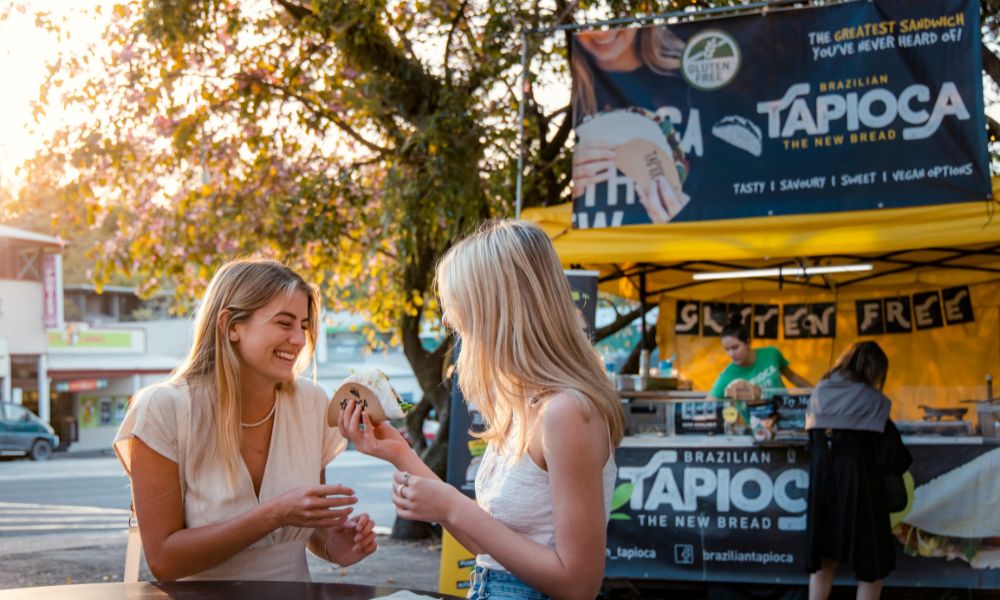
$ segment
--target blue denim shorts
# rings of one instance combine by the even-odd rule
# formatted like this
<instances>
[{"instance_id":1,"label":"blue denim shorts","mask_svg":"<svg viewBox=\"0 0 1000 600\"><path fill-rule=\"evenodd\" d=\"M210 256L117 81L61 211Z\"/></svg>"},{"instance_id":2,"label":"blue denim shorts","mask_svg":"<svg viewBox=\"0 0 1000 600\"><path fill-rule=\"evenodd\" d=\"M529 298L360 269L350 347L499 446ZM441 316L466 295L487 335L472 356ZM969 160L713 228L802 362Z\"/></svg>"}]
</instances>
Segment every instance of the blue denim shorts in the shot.
<instances>
[{"instance_id":1,"label":"blue denim shorts","mask_svg":"<svg viewBox=\"0 0 1000 600\"><path fill-rule=\"evenodd\" d=\"M467 598L471 600L550 600L549 596L541 593L528 585L509 572L486 569L477 565L472 572L471 585Z\"/></svg>"}]
</instances>

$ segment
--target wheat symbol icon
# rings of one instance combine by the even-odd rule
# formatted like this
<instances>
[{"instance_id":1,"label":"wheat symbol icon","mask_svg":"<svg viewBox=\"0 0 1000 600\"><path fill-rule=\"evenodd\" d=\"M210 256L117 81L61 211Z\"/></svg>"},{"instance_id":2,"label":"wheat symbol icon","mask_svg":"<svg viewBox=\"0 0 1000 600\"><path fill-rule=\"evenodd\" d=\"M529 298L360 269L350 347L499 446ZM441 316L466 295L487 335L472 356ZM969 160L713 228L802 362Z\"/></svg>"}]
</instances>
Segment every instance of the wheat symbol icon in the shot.
<instances>
[{"instance_id":1,"label":"wheat symbol icon","mask_svg":"<svg viewBox=\"0 0 1000 600\"><path fill-rule=\"evenodd\" d=\"M718 40L714 38L709 38L704 44L701 51L690 56L690 58L696 61L709 60L713 58L718 46Z\"/></svg>"}]
</instances>

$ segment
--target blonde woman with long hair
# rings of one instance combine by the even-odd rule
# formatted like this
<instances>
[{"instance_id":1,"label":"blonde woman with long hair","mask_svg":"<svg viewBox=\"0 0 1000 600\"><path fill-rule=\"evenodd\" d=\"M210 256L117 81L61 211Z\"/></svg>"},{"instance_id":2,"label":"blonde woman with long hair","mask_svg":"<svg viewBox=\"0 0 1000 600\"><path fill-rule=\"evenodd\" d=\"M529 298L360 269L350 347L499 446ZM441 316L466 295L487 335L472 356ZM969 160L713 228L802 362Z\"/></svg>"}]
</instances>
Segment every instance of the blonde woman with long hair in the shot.
<instances>
[{"instance_id":1,"label":"blonde woman with long hair","mask_svg":"<svg viewBox=\"0 0 1000 600\"><path fill-rule=\"evenodd\" d=\"M317 339L319 298L316 291L290 268L271 260L249 259L227 263L214 275L196 315L193 345L184 363L164 382L138 391L115 439L115 449L132 482L133 501L148 566L158 580L310 580L304 549L341 566L355 563L375 551L373 523L367 515L351 516L356 497L348 487L325 484L323 469L347 444L338 431L324 425L328 396L314 383L298 376L309 362Z\"/></svg>"},{"instance_id":2,"label":"blonde woman with long hair","mask_svg":"<svg viewBox=\"0 0 1000 600\"><path fill-rule=\"evenodd\" d=\"M567 280L550 241L539 228L519 221L491 222L455 245L439 263L436 276L445 322L462 340L457 366L459 385L467 401L484 417L487 448L476 478L476 502L434 476L390 425L373 426L358 406L349 405L340 415L340 429L363 452L391 462L396 468L391 498L402 518L440 523L478 558L469 598L513 599L593 598L600 589L604 571L606 531L616 473L613 451L623 437L623 419L618 399L580 323Z\"/></svg>"}]
</instances>

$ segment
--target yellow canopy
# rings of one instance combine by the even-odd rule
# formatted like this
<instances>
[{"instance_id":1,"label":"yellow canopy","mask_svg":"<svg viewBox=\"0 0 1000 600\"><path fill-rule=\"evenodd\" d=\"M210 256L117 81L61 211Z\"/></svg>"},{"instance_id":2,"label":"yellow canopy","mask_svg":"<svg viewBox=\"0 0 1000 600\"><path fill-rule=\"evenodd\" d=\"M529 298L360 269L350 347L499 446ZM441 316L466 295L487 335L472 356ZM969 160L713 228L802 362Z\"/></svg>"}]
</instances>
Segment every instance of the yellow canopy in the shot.
<instances>
[{"instance_id":1,"label":"yellow canopy","mask_svg":"<svg viewBox=\"0 0 1000 600\"><path fill-rule=\"evenodd\" d=\"M580 230L571 229L571 203L545 208L525 209L521 218L539 224L552 238L563 263L592 264L656 263L701 260L738 260L847 254L855 255L932 247L951 247L1000 241L1000 216L993 213L999 208L1000 176L992 181L993 199L967 203L907 208L767 217Z\"/></svg>"},{"instance_id":2,"label":"yellow canopy","mask_svg":"<svg viewBox=\"0 0 1000 600\"><path fill-rule=\"evenodd\" d=\"M908 208L782 216L580 230L571 228L571 204L524 210L522 218L540 225L552 239L563 265L599 270L604 280L615 274L631 276L640 270L647 271L647 291L654 295L672 295L673 290L684 289L684 297L707 299L743 292L779 289L776 280L733 280L694 285L691 274L698 271L758 268L804 259L825 264L875 262L874 272L869 275L839 275L822 279L814 277L813 287L849 282L853 287L882 288L921 283L936 285L988 281L1000 278L1000 254L985 251L1000 243L1000 181L1000 177L993 179L993 198L976 202ZM636 277L607 281L602 290L636 299ZM788 279L784 287L803 284Z\"/></svg>"},{"instance_id":3,"label":"yellow canopy","mask_svg":"<svg viewBox=\"0 0 1000 600\"><path fill-rule=\"evenodd\" d=\"M597 270L603 275L601 290L636 299L639 273L645 273L648 297L661 301L657 344L663 355L676 354L682 375L693 380L696 389L707 389L727 361L716 338L674 335L674 299L709 300L738 303L835 302L837 307L837 338L775 341L797 372L815 382L843 349L858 339L853 304L858 299L901 296L956 285L970 285L976 321L967 324L913 332L909 334L876 336L892 361L885 390L894 399L893 418L920 419L920 404L972 407L959 401L983 396L984 375L1000 373L1000 214L995 214L1000 206L1000 178L993 178L993 198L969 203L909 208L579 230L571 229L571 204L524 211L522 218L539 224L552 239L563 264ZM850 273L804 280L742 279L704 283L692 281L693 272L745 269L799 262L829 264L871 262L873 273Z\"/></svg>"}]
</instances>

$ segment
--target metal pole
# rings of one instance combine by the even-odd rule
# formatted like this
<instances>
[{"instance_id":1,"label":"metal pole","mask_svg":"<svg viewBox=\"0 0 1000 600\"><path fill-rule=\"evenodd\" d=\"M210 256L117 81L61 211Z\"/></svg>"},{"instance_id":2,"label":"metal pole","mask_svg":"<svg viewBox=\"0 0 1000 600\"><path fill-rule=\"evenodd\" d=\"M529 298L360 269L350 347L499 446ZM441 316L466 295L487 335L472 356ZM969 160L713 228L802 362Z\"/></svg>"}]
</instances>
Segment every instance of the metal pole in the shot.
<instances>
[{"instance_id":1,"label":"metal pole","mask_svg":"<svg viewBox=\"0 0 1000 600\"><path fill-rule=\"evenodd\" d=\"M524 138L524 118L527 91L528 87L527 56L527 30L522 27L521 34L521 75L522 83L518 114L519 148L517 167L516 190L516 197L515 218L520 219L522 204L522 185L524 162L525 147Z\"/></svg>"},{"instance_id":2,"label":"metal pole","mask_svg":"<svg viewBox=\"0 0 1000 600\"><path fill-rule=\"evenodd\" d=\"M646 273L641 273L639 280L640 317L641 321L641 340L640 342L642 350L647 350L646 341L647 326L646 323L646 306L647 286Z\"/></svg>"},{"instance_id":3,"label":"metal pole","mask_svg":"<svg viewBox=\"0 0 1000 600\"><path fill-rule=\"evenodd\" d=\"M716 7L700 9L696 11L682 10L639 17L627 17L591 22L564 24L546 28L533 29L529 33L546 35L552 33L562 31L574 31L584 29L591 29L610 26L639 24L674 18L685 18L693 20L720 15L724 17L735 16L742 16L756 12L779 12L819 8L821 5L800 4L800 0L766 0L748 4ZM835 4L846 4L863 0L843 0ZM790 3L793 6L782 6Z\"/></svg>"}]
</instances>

